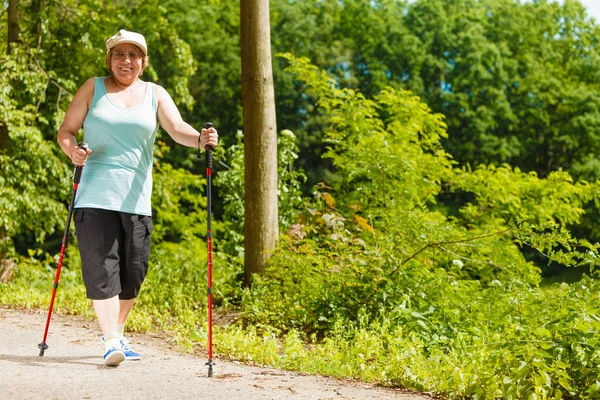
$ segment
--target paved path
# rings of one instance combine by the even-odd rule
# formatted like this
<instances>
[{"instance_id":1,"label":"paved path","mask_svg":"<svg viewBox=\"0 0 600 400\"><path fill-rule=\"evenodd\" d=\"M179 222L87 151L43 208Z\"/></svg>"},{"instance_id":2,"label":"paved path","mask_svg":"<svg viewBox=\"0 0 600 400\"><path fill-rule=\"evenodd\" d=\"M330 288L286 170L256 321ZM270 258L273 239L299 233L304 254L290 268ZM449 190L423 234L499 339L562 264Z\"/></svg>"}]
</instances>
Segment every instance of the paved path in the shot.
<instances>
[{"instance_id":1,"label":"paved path","mask_svg":"<svg viewBox=\"0 0 600 400\"><path fill-rule=\"evenodd\" d=\"M42 340L47 314L37 314L32 312L5 308L0 305L0 399L117 399L121 400L140 399L203 399L218 400L291 399L340 400L344 399L403 400L424 400L432 397L405 391L380 388L372 385L348 382L316 376L305 375L291 372L247 366L242 364L217 360L213 378L207 378L206 358L182 354L167 348L164 342L159 338L146 335L131 336L133 347L143 355L142 361L122 363L118 368L105 367L101 355L103 349L95 323L79 317L53 315L47 340L49 347L41 358L37 346Z\"/></svg>"}]
</instances>

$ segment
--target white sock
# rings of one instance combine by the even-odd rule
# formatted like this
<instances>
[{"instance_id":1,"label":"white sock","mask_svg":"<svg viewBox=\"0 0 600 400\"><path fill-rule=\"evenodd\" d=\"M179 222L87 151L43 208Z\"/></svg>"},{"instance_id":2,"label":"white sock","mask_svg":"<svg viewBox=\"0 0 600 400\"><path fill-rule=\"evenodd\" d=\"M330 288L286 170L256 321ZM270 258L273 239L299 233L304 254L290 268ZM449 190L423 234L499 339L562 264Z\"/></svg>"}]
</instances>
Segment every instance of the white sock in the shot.
<instances>
[{"instance_id":1,"label":"white sock","mask_svg":"<svg viewBox=\"0 0 600 400\"><path fill-rule=\"evenodd\" d=\"M123 338L124 330L124 325L117 325L117 331L119 335L120 338Z\"/></svg>"},{"instance_id":2,"label":"white sock","mask_svg":"<svg viewBox=\"0 0 600 400\"><path fill-rule=\"evenodd\" d=\"M119 349L121 346L120 341L120 337L117 331L111 331L106 334L104 338L106 351L114 347L115 348Z\"/></svg>"}]
</instances>

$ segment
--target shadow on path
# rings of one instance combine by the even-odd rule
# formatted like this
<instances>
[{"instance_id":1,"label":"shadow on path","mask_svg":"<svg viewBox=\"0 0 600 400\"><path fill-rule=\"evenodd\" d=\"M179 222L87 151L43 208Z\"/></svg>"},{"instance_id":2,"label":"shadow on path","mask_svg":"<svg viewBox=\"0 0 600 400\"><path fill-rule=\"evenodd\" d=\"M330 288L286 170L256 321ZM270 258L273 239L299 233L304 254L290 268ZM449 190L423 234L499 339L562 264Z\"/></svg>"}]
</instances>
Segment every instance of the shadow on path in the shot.
<instances>
[{"instance_id":1,"label":"shadow on path","mask_svg":"<svg viewBox=\"0 0 600 400\"><path fill-rule=\"evenodd\" d=\"M56 363L61 364L89 365L96 366L103 368L106 366L102 365L98 365L98 355L96 355L71 357L43 356L44 357L36 356L8 355L0 354L0 361L7 361L29 366L41 366L45 364L52 364ZM86 360L95 360L92 362L86 362Z\"/></svg>"}]
</instances>

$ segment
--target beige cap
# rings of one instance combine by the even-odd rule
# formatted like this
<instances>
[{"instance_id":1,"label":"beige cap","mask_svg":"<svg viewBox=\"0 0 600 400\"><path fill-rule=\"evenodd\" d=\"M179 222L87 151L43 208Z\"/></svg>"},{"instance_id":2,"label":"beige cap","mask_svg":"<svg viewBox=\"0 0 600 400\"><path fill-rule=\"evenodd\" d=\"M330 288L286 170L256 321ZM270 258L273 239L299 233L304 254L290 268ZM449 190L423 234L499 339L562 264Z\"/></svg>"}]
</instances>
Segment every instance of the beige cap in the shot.
<instances>
[{"instance_id":1,"label":"beige cap","mask_svg":"<svg viewBox=\"0 0 600 400\"><path fill-rule=\"evenodd\" d=\"M143 51L144 55L147 55L147 47L146 42L144 36L138 33L125 30L121 29L118 33L113 36L106 41L106 46L108 51L120 44L132 44L137 46Z\"/></svg>"}]
</instances>

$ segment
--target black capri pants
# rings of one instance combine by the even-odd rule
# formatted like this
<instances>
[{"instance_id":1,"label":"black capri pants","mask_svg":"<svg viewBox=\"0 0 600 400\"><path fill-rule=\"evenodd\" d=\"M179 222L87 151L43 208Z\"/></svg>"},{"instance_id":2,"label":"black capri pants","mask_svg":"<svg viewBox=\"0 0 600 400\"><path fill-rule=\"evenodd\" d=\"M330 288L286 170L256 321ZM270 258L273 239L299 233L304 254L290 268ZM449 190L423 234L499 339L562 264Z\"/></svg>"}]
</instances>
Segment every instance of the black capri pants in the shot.
<instances>
[{"instance_id":1,"label":"black capri pants","mask_svg":"<svg viewBox=\"0 0 600 400\"><path fill-rule=\"evenodd\" d=\"M77 238L82 264L82 274L88 298L95 300L101 300L111 298L118 295L120 299L127 300L136 298L147 273L150 250L150 235L153 229L151 216L133 214L116 211L92 208L78 208L73 211Z\"/></svg>"}]
</instances>

